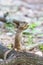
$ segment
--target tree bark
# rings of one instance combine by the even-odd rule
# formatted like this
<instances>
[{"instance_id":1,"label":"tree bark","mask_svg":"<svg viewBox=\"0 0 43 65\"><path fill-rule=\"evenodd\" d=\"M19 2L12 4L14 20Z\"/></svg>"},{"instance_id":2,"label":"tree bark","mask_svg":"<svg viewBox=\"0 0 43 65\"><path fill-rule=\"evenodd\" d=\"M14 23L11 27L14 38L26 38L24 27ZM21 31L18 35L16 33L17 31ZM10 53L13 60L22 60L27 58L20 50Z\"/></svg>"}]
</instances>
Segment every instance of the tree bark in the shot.
<instances>
[{"instance_id":1,"label":"tree bark","mask_svg":"<svg viewBox=\"0 0 43 65\"><path fill-rule=\"evenodd\" d=\"M1 61L0 61L0 65L43 65L43 57L37 55L32 53L27 53L27 52L18 52L18 51L11 50L10 53L7 54L8 58L5 60L5 59ZM10 49L8 49L2 46L0 46L0 57L1 55L4 55L5 52ZM5 50L6 49L6 50ZM5 50L5 51L4 50ZM2 53L2 54L1 54Z\"/></svg>"},{"instance_id":2,"label":"tree bark","mask_svg":"<svg viewBox=\"0 0 43 65\"><path fill-rule=\"evenodd\" d=\"M9 50L9 49L5 47L0 44L0 58L4 59L2 58L4 58L4 53Z\"/></svg>"}]
</instances>

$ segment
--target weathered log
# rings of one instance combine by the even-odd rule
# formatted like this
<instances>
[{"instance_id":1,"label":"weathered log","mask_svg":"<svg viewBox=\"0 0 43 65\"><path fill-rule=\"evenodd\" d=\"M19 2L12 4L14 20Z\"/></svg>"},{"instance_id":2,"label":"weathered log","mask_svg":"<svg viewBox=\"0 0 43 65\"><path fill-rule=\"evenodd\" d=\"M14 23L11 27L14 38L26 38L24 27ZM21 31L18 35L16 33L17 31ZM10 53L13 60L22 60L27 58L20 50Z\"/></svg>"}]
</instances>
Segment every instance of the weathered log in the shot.
<instances>
[{"instance_id":1,"label":"weathered log","mask_svg":"<svg viewBox=\"0 0 43 65\"><path fill-rule=\"evenodd\" d=\"M43 57L37 55L32 53L27 53L27 52L18 52L18 51L11 50L10 53L7 54L8 58L6 60L4 59L4 60L0 61L0 65L43 65ZM2 53L3 51L6 52L7 50L10 50L2 46L0 46L1 49L0 49ZM3 55L5 54L3 53ZM1 56L1 54L0 55ZM2 47L2 48L1 47ZM6 49L6 50L5 50ZM4 50L5 50L5 51Z\"/></svg>"},{"instance_id":2,"label":"weathered log","mask_svg":"<svg viewBox=\"0 0 43 65\"><path fill-rule=\"evenodd\" d=\"M0 58L2 58L3 60L5 52L9 50L9 49L5 47L0 44Z\"/></svg>"}]
</instances>

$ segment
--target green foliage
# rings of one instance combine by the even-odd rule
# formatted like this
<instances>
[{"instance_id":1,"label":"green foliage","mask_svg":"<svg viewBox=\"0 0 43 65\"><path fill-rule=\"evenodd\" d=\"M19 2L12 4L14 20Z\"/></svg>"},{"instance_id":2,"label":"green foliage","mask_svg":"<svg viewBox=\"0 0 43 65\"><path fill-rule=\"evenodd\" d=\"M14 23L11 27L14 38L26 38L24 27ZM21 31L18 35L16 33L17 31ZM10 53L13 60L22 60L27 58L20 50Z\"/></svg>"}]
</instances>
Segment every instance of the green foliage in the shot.
<instances>
[{"instance_id":1,"label":"green foliage","mask_svg":"<svg viewBox=\"0 0 43 65\"><path fill-rule=\"evenodd\" d=\"M27 39L26 44L29 45L34 43L33 40L33 36L29 33L25 33L25 31L23 35L27 36L26 37L26 41Z\"/></svg>"},{"instance_id":2,"label":"green foliage","mask_svg":"<svg viewBox=\"0 0 43 65\"><path fill-rule=\"evenodd\" d=\"M15 29L14 24L10 23L5 23L6 30L7 28L10 32L14 32L14 27Z\"/></svg>"},{"instance_id":3,"label":"green foliage","mask_svg":"<svg viewBox=\"0 0 43 65\"><path fill-rule=\"evenodd\" d=\"M33 30L37 25L36 23L33 23L29 25L29 28Z\"/></svg>"},{"instance_id":4,"label":"green foliage","mask_svg":"<svg viewBox=\"0 0 43 65\"><path fill-rule=\"evenodd\" d=\"M42 52L43 50L43 45L40 45L39 48Z\"/></svg>"},{"instance_id":5,"label":"green foliage","mask_svg":"<svg viewBox=\"0 0 43 65\"><path fill-rule=\"evenodd\" d=\"M11 46L12 48L12 44L9 44L7 47L7 48L12 49Z\"/></svg>"},{"instance_id":6,"label":"green foliage","mask_svg":"<svg viewBox=\"0 0 43 65\"><path fill-rule=\"evenodd\" d=\"M32 35L28 35L28 44L33 44L33 36Z\"/></svg>"},{"instance_id":7,"label":"green foliage","mask_svg":"<svg viewBox=\"0 0 43 65\"><path fill-rule=\"evenodd\" d=\"M27 31L26 29L23 33L25 36L26 34L28 39L27 44L33 44L34 42L33 41L33 37L32 32L33 34L37 32L37 30L35 30L35 26L36 27L40 24L38 23L33 23L29 25Z\"/></svg>"},{"instance_id":8,"label":"green foliage","mask_svg":"<svg viewBox=\"0 0 43 65\"><path fill-rule=\"evenodd\" d=\"M30 35L30 33L29 32L25 32L24 30L23 34L26 35Z\"/></svg>"},{"instance_id":9,"label":"green foliage","mask_svg":"<svg viewBox=\"0 0 43 65\"><path fill-rule=\"evenodd\" d=\"M5 26L8 27L12 27L13 29L14 25L11 23L5 23Z\"/></svg>"}]
</instances>

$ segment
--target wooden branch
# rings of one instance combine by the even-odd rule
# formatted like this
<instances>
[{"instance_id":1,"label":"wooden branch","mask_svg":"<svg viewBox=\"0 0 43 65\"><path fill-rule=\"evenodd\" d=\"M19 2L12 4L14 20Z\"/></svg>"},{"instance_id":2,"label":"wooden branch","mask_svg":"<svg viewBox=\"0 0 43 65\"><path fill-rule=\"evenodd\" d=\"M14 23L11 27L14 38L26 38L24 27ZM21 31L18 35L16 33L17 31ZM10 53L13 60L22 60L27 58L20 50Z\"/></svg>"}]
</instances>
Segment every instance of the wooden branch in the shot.
<instances>
[{"instance_id":1,"label":"wooden branch","mask_svg":"<svg viewBox=\"0 0 43 65\"><path fill-rule=\"evenodd\" d=\"M26 65L32 65L30 64L35 65L43 65L43 57L41 57L32 53L20 52L16 52L16 54L12 57L9 58L9 59L1 61L0 64L1 65L23 65L21 64Z\"/></svg>"},{"instance_id":2,"label":"wooden branch","mask_svg":"<svg viewBox=\"0 0 43 65\"><path fill-rule=\"evenodd\" d=\"M11 51L7 56L9 57L5 60L0 61L0 65L43 65L43 57L42 56L38 56L38 55L32 53L22 52L11 50ZM4 46L4 48L5 48L5 47ZM2 48L2 50L3 50L3 49Z\"/></svg>"},{"instance_id":3,"label":"wooden branch","mask_svg":"<svg viewBox=\"0 0 43 65\"><path fill-rule=\"evenodd\" d=\"M5 52L9 50L9 49L5 47L0 44L0 58L4 59L4 56Z\"/></svg>"}]
</instances>

